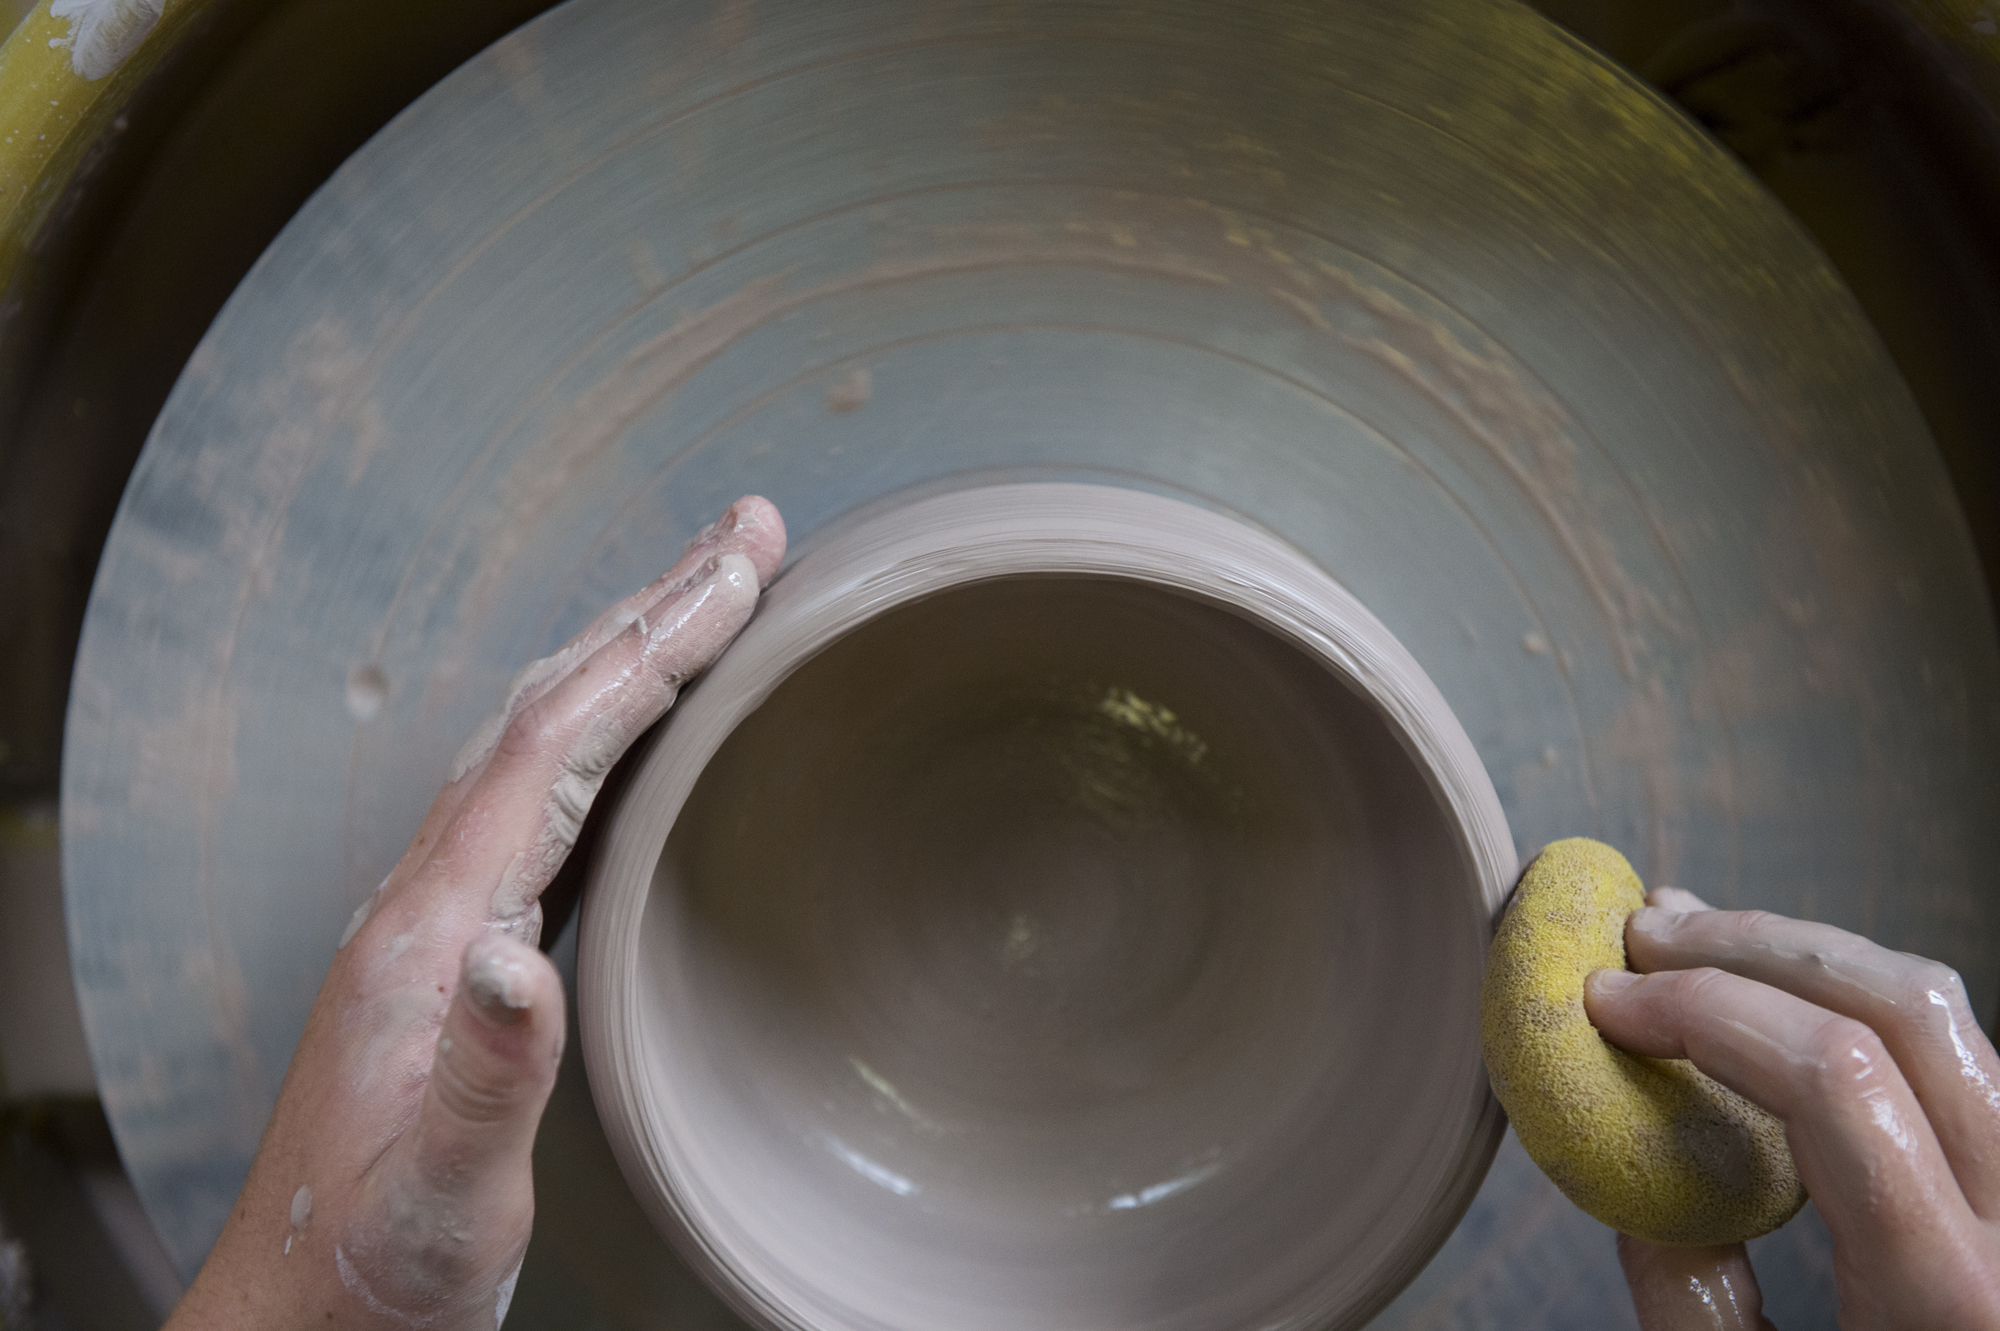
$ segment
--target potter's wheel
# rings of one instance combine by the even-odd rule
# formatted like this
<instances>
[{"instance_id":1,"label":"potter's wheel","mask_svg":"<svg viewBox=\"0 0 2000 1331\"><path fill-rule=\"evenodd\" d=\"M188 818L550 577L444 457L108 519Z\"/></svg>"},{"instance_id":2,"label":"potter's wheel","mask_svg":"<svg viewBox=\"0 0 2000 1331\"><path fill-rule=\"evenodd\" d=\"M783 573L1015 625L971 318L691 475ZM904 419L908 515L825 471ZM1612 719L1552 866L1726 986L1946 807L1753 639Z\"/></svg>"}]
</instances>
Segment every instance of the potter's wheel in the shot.
<instances>
[{"instance_id":1,"label":"potter's wheel","mask_svg":"<svg viewBox=\"0 0 2000 1331\"><path fill-rule=\"evenodd\" d=\"M1487 3L1281 8L1155 6L1143 27L1116 6L573 2L486 52L383 130L296 218L228 305L162 413L105 552L78 665L66 749L64 832L72 943L100 1083L128 1165L174 1256L191 1272L223 1221L344 918L397 855L459 744L513 671L659 569L704 518L745 490L777 500L798 542L888 498L994 479L1098 481L1172 495L1248 519L1303 548L1384 620L1440 687L1482 754L1522 848L1578 832L1618 842L1648 878L1843 925L1956 965L1989 1022L2000 977L2000 903L1991 895L2000 665L1969 542L1921 420L1858 312L1808 240L1729 158L1634 84L1519 8ZM515 1303L520 1324L728 1325L726 1313L668 1254L624 1191L572 1066L538 1145L539 1227ZM1599 1324L1629 1316L1606 1234L1556 1197L1510 1143L1466 1222L1384 1323ZM1767 1242L1771 1313L1827 1307L1810 1219Z\"/></svg>"}]
</instances>

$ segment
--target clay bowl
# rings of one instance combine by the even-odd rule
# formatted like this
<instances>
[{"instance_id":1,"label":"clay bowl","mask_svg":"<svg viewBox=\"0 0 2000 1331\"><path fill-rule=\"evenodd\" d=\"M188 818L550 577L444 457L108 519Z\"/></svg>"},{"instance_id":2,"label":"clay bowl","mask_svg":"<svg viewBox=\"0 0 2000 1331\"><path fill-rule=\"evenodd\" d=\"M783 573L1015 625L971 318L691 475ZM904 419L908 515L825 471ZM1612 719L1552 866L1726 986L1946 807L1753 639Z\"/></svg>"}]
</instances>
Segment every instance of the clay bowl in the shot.
<instances>
[{"instance_id":1,"label":"clay bowl","mask_svg":"<svg viewBox=\"0 0 2000 1331\"><path fill-rule=\"evenodd\" d=\"M1419 666L1363 607L1296 551L1255 529L1176 500L1093 485L1015 485L956 491L876 515L818 543L772 586L754 622L639 756L594 865L582 920L579 990L586 1060L602 1120L634 1191L666 1234L753 1324L789 1328L1291 1328L1358 1324L1394 1295L1442 1242L1478 1187L1501 1130L1478 1057L1476 993L1489 926L1517 865L1503 813L1471 744Z\"/></svg>"}]
</instances>

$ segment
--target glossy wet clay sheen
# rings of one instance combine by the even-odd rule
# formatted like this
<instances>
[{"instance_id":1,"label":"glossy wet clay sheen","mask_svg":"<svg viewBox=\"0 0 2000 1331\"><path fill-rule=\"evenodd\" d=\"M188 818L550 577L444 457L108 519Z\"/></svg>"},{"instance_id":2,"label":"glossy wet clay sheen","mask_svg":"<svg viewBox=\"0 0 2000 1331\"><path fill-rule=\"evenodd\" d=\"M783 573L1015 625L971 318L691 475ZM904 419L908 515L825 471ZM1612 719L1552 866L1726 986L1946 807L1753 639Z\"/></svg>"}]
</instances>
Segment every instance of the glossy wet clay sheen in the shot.
<instances>
[{"instance_id":1,"label":"glossy wet clay sheen","mask_svg":"<svg viewBox=\"0 0 2000 1331\"><path fill-rule=\"evenodd\" d=\"M1177 501L1098 486L1001 486L947 493L850 525L779 579L750 628L661 730L619 804L586 901L580 989L591 1084L627 1176L652 1215L742 1313L764 1326L805 1328L1318 1327L1362 1320L1401 1287L1449 1232L1481 1178L1500 1128L1479 1063L1477 987L1489 923L1516 866L1503 815L1467 740L1417 665L1360 605L1290 548L1244 525Z\"/></svg>"}]
</instances>

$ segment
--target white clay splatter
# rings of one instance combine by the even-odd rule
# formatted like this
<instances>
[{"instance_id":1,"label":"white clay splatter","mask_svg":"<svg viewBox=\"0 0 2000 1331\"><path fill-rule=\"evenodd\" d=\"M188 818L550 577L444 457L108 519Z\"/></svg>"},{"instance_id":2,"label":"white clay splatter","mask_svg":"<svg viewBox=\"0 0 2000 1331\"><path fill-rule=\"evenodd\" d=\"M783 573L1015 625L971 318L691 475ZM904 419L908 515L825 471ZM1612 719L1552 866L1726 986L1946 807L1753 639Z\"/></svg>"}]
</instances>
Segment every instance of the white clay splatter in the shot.
<instances>
[{"instance_id":1,"label":"white clay splatter","mask_svg":"<svg viewBox=\"0 0 2000 1331\"><path fill-rule=\"evenodd\" d=\"M497 1331L503 1323L511 1302L522 1266L518 1262L516 1267L499 1285L496 1296L495 1325Z\"/></svg>"},{"instance_id":2,"label":"white clay splatter","mask_svg":"<svg viewBox=\"0 0 2000 1331\"><path fill-rule=\"evenodd\" d=\"M159 21L164 0L50 0L49 16L70 22L69 36L50 40L50 46L69 47L71 68L77 75L93 82L114 72L134 52Z\"/></svg>"},{"instance_id":3,"label":"white clay splatter","mask_svg":"<svg viewBox=\"0 0 2000 1331\"><path fill-rule=\"evenodd\" d=\"M532 847L515 855L503 873L490 904L495 917L504 922L518 917L533 904L533 899L573 847L596 796L629 735L620 717L613 714L597 717L587 727L581 740L565 756L564 769L554 784L544 811L543 827Z\"/></svg>"},{"instance_id":4,"label":"white clay splatter","mask_svg":"<svg viewBox=\"0 0 2000 1331\"><path fill-rule=\"evenodd\" d=\"M335 1247L336 1266L342 1285L372 1313L408 1326L421 1328L430 1325L435 1318L429 1315L417 1316L390 1307L377 1298L340 1246Z\"/></svg>"},{"instance_id":5,"label":"white clay splatter","mask_svg":"<svg viewBox=\"0 0 2000 1331\"><path fill-rule=\"evenodd\" d=\"M429 1072L431 1051L410 1042L412 1032L436 1029L442 1022L448 1003L427 975L410 982L397 983L394 977L384 976L381 988L343 1016L343 1024L352 1031L353 1051L346 1061L350 1085L356 1097L366 1097L381 1086L416 1086Z\"/></svg>"},{"instance_id":6,"label":"white clay splatter","mask_svg":"<svg viewBox=\"0 0 2000 1331\"><path fill-rule=\"evenodd\" d=\"M337 946L337 950L345 948L365 925L379 902L387 885L386 878L352 913Z\"/></svg>"},{"instance_id":7,"label":"white clay splatter","mask_svg":"<svg viewBox=\"0 0 2000 1331\"><path fill-rule=\"evenodd\" d=\"M287 1234L283 1249L284 1255L289 1256L298 1233L305 1228L310 1218L312 1203L312 1195L309 1186L302 1185L295 1193L291 1204L289 1216L292 1232Z\"/></svg>"},{"instance_id":8,"label":"white clay splatter","mask_svg":"<svg viewBox=\"0 0 2000 1331\"><path fill-rule=\"evenodd\" d=\"M487 931L509 937L530 947L538 946L541 936L544 916L540 902L530 903L524 912L510 917L490 919L485 924Z\"/></svg>"},{"instance_id":9,"label":"white clay splatter","mask_svg":"<svg viewBox=\"0 0 2000 1331\"><path fill-rule=\"evenodd\" d=\"M466 969L465 982L474 1000L485 1008L502 1007L516 1012L529 1010L532 1003L527 991L527 973L522 964L503 955L487 953L472 960Z\"/></svg>"}]
</instances>

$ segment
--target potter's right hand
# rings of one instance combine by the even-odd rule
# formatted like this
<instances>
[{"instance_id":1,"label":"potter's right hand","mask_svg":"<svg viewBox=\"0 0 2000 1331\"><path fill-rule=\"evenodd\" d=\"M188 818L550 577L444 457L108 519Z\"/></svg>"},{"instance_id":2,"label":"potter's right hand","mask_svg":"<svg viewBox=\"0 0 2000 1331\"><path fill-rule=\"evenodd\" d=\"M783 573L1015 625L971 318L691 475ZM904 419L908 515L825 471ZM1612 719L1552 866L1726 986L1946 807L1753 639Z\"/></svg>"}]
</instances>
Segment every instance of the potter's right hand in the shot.
<instances>
[{"instance_id":1,"label":"potter's right hand","mask_svg":"<svg viewBox=\"0 0 2000 1331\"><path fill-rule=\"evenodd\" d=\"M2000 1326L2000 1058L1973 1018L1958 974L1941 964L1887 949L1835 928L1762 913L1712 910L1692 894L1669 888L1654 891L1626 927L1630 972L1597 971L1585 986L1587 1015L1611 1042L1643 1056L1682 1058L1783 1119L1797 1170L1833 1236L1835 1272L1844 1331L1989 1331ZM1644 1331L1733 1331L1769 1327L1743 1246L1680 1248L1621 1237L1620 1253Z\"/></svg>"},{"instance_id":2,"label":"potter's right hand","mask_svg":"<svg viewBox=\"0 0 2000 1331\"><path fill-rule=\"evenodd\" d=\"M784 524L769 502L749 496L694 541L670 573L606 613L557 654L524 670L503 709L468 745L406 854L352 922L314 1004L248 1178L217 1245L169 1324L174 1328L360 1327L492 1331L505 1315L534 1214L529 1150L555 1076L564 1030L562 985L534 945L542 923L538 898L568 854L600 783L626 747L669 708L683 683L708 665L745 623L784 554Z\"/></svg>"}]
</instances>

